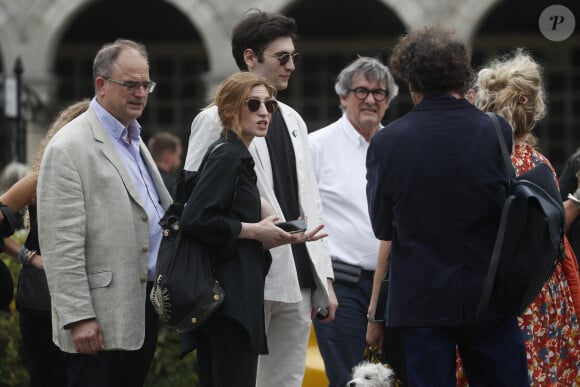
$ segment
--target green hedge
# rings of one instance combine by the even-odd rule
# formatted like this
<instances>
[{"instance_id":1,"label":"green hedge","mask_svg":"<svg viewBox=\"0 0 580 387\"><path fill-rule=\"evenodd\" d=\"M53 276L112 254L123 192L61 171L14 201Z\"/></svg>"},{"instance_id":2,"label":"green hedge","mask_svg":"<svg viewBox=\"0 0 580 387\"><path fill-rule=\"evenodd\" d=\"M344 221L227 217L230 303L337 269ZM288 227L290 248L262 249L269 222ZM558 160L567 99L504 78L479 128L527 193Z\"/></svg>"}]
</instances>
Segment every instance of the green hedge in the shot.
<instances>
[{"instance_id":1,"label":"green hedge","mask_svg":"<svg viewBox=\"0 0 580 387\"><path fill-rule=\"evenodd\" d=\"M174 386L185 386L198 387L198 382L196 369L197 365L196 361L195 354L189 354L183 360L179 360L179 344L178 335L163 326L160 331L158 338L158 346L145 385L153 387L161 386L165 387Z\"/></svg>"},{"instance_id":2,"label":"green hedge","mask_svg":"<svg viewBox=\"0 0 580 387\"><path fill-rule=\"evenodd\" d=\"M159 333L157 349L145 385L158 387L181 386L198 387L195 356L191 354L182 360L178 360L179 348L178 335L162 326ZM9 311L0 311L0 386L21 386L30 385L30 381L21 356L19 333L19 314L12 303ZM16 286L20 266L14 258L1 254L0 257L10 269ZM17 234L16 239L22 240L23 236Z\"/></svg>"}]
</instances>

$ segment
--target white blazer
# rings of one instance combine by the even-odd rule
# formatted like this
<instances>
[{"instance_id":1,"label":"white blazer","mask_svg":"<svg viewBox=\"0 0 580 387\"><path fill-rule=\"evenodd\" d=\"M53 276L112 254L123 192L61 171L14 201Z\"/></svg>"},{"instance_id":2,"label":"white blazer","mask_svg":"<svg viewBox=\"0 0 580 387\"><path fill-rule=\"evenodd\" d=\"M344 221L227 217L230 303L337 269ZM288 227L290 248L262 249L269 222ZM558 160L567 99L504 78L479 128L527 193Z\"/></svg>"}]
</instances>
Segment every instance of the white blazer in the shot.
<instances>
[{"instance_id":1,"label":"white blazer","mask_svg":"<svg viewBox=\"0 0 580 387\"><path fill-rule=\"evenodd\" d=\"M279 102L279 108L288 130L295 154L299 202L301 215L307 217L310 228L321 224L322 208L311 159L307 128L305 123L297 112L289 106ZM272 257L272 264L266 278L265 289L265 300L289 303L300 302L301 294L296 269L290 245L284 245L270 250ZM185 165L185 170L197 170L207 149L219 136L222 130L222 125L215 105L200 112L192 123ZM323 239L315 242L307 242L306 246L312 263L316 287L312 294L312 307L327 307L329 302L327 278L334 278L327 242ZM275 195L270 158L265 138L255 137L249 149L254 159L258 186L261 196L269 202L282 220L285 220L279 203Z\"/></svg>"}]
</instances>

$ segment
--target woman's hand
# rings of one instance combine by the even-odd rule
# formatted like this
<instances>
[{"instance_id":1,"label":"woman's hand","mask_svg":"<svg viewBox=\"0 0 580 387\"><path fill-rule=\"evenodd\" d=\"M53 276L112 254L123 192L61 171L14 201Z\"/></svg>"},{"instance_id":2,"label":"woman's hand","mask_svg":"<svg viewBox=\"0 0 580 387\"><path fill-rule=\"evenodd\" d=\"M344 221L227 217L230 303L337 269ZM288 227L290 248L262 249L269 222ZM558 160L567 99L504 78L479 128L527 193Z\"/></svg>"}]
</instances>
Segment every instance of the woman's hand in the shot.
<instances>
[{"instance_id":1,"label":"woman's hand","mask_svg":"<svg viewBox=\"0 0 580 387\"><path fill-rule=\"evenodd\" d=\"M260 241L266 250L274 248L285 244L302 243L316 241L329 235L325 233L319 233L325 225L320 225L309 231L301 233L289 233L276 226L279 220L279 216L271 215L256 223L242 223L242 229L238 237L241 239L254 239Z\"/></svg>"},{"instance_id":2,"label":"woman's hand","mask_svg":"<svg viewBox=\"0 0 580 387\"><path fill-rule=\"evenodd\" d=\"M42 256L38 254L36 254L31 261L30 265L36 268L40 269L44 269L43 260Z\"/></svg>"},{"instance_id":3,"label":"woman's hand","mask_svg":"<svg viewBox=\"0 0 580 387\"><path fill-rule=\"evenodd\" d=\"M328 236L328 233L318 233L325 227L322 224L309 231L301 233L292 234L295 240L291 243L303 243L316 241Z\"/></svg>"},{"instance_id":4,"label":"woman's hand","mask_svg":"<svg viewBox=\"0 0 580 387\"><path fill-rule=\"evenodd\" d=\"M369 346L377 349L378 353L382 354L383 345L384 341L384 323L380 322L371 323L373 322L368 322L367 326L366 341Z\"/></svg>"},{"instance_id":5,"label":"woman's hand","mask_svg":"<svg viewBox=\"0 0 580 387\"><path fill-rule=\"evenodd\" d=\"M280 220L277 216L271 215L256 223L242 223L242 229L238 238L245 239L254 239L260 241L263 245L265 250L285 244L292 243L295 237L291 234L286 232L274 224Z\"/></svg>"}]
</instances>

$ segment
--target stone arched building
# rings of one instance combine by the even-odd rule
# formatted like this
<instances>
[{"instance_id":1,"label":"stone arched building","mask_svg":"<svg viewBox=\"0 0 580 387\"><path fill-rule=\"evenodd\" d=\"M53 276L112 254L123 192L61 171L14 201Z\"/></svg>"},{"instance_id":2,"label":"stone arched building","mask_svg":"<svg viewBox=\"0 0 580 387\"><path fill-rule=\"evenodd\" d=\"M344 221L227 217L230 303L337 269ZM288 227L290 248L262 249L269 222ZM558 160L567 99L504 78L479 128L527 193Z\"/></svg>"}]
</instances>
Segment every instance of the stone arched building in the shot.
<instances>
[{"instance_id":1,"label":"stone arched building","mask_svg":"<svg viewBox=\"0 0 580 387\"><path fill-rule=\"evenodd\" d=\"M323 126L339 117L338 101L333 91L333 81L339 70L358 55L380 56L386 61L396 38L406 31L436 22L454 28L471 42L474 48L474 67L482 64L487 58L505 53L516 47L525 47L542 62L545 68L549 100L549 115L536 130L542 150L558 168L580 143L580 38L577 32L563 42L553 42L543 37L538 27L538 18L543 9L554 3L565 5L578 16L577 0L558 1L488 0L171 0L0 0L0 73L11 74L16 60L20 57L24 70L23 116L27 121L27 158L29 162L55 111L72 101L92 97L91 60L100 46L121 36L144 42L150 52L151 78L159 83L141 120L146 138L156 131L167 130L177 134L186 142L192 118L207 102L217 83L236 69L230 50L230 31L249 7L271 12L279 12L295 18L299 27L300 39L295 43L302 56L288 89L278 97L294 106L304 117L311 131ZM388 112L385 122L393 121L412 106L404 89ZM4 138L1 132L12 130L13 123L0 113L0 141ZM0 168L7 160L0 158Z\"/></svg>"}]
</instances>

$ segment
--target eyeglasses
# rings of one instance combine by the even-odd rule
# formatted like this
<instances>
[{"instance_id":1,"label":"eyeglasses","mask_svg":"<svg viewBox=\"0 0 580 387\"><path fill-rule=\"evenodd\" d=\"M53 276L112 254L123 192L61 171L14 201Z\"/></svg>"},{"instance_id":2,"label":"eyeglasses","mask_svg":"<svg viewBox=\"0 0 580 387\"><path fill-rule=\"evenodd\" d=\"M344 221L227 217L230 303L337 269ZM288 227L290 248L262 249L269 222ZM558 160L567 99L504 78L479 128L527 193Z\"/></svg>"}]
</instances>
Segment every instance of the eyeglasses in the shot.
<instances>
[{"instance_id":1,"label":"eyeglasses","mask_svg":"<svg viewBox=\"0 0 580 387\"><path fill-rule=\"evenodd\" d=\"M356 87L358 88L348 90L349 92L353 92L356 98L362 101L364 101L368 96L371 92L376 102L380 102L384 100L387 96L387 90L383 89L376 89L370 90L364 87Z\"/></svg>"},{"instance_id":2,"label":"eyeglasses","mask_svg":"<svg viewBox=\"0 0 580 387\"><path fill-rule=\"evenodd\" d=\"M262 103L259 99L251 98L246 101L248 108L251 112L257 112L259 109ZM271 114L275 112L277 109L278 104L276 100L267 100L263 102L265 106L267 111Z\"/></svg>"},{"instance_id":3,"label":"eyeglasses","mask_svg":"<svg viewBox=\"0 0 580 387\"><path fill-rule=\"evenodd\" d=\"M152 93L156 86L156 82L150 81L140 82L136 82L132 81L124 82L119 81L106 77L102 77L106 80L112 83L119 85L124 87L126 93L133 93L137 91L141 87L148 93Z\"/></svg>"},{"instance_id":4,"label":"eyeglasses","mask_svg":"<svg viewBox=\"0 0 580 387\"><path fill-rule=\"evenodd\" d=\"M263 51L261 51L260 55L266 55L275 58L279 61L280 66L283 66L287 64L291 58L294 64L298 62L300 58L300 54L296 52L295 52L291 54L287 52L275 53L277 54L271 55L272 54L267 54Z\"/></svg>"}]
</instances>

